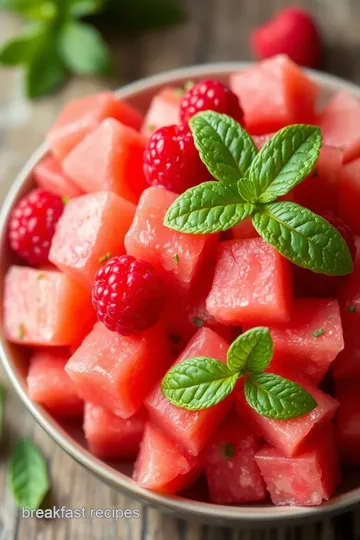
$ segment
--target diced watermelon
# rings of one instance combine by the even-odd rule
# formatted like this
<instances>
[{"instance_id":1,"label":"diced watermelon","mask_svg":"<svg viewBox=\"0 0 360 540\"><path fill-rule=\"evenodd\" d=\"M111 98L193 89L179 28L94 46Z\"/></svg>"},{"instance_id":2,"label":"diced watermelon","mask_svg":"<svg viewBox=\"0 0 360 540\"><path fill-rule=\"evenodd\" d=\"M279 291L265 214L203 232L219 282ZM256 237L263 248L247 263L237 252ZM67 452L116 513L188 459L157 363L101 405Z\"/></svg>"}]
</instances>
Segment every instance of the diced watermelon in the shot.
<instances>
[{"instance_id":1,"label":"diced watermelon","mask_svg":"<svg viewBox=\"0 0 360 540\"><path fill-rule=\"evenodd\" d=\"M142 126L141 133L144 135L149 136L153 132L162 127L175 124L180 124L179 108L182 96L178 89L173 87L165 87L154 96L148 109Z\"/></svg>"},{"instance_id":2,"label":"diced watermelon","mask_svg":"<svg viewBox=\"0 0 360 540\"><path fill-rule=\"evenodd\" d=\"M146 185L143 170L143 156L147 139L132 128L125 125L112 118L107 118L97 128L80 142L66 158L63 162L63 169L84 192L111 191L132 202L137 202Z\"/></svg>"},{"instance_id":3,"label":"diced watermelon","mask_svg":"<svg viewBox=\"0 0 360 540\"><path fill-rule=\"evenodd\" d=\"M81 195L83 192L64 172L60 163L56 158L51 155L48 155L40 161L34 168L33 173L36 184L44 189L61 197L65 197L72 198Z\"/></svg>"},{"instance_id":4,"label":"diced watermelon","mask_svg":"<svg viewBox=\"0 0 360 540\"><path fill-rule=\"evenodd\" d=\"M95 273L110 256L125 254L124 237L131 224L136 208L134 204L110 192L98 192L81 196L68 202L59 221L53 238L49 255L50 261L72 278L77 280L92 288Z\"/></svg>"},{"instance_id":5,"label":"diced watermelon","mask_svg":"<svg viewBox=\"0 0 360 540\"><path fill-rule=\"evenodd\" d=\"M347 465L360 465L360 402L359 397L360 379L347 380L337 381L336 386L336 397L340 404L336 418L337 434L337 444L342 462Z\"/></svg>"},{"instance_id":6,"label":"diced watermelon","mask_svg":"<svg viewBox=\"0 0 360 540\"><path fill-rule=\"evenodd\" d=\"M201 470L200 465L200 460L192 457L188 457L167 437L156 427L148 423L146 426L138 457L135 466L133 478L141 487L152 490L172 494L183 490L191 485L199 475Z\"/></svg>"},{"instance_id":7,"label":"diced watermelon","mask_svg":"<svg viewBox=\"0 0 360 540\"><path fill-rule=\"evenodd\" d=\"M41 271L28 267L12 266L5 277L4 298L4 325L6 336L10 341L26 345L40 345L63 346L71 345L80 341L90 329L96 318L91 302L91 294L79 284L71 280L61 272L55 271Z\"/></svg>"},{"instance_id":8,"label":"diced watermelon","mask_svg":"<svg viewBox=\"0 0 360 540\"><path fill-rule=\"evenodd\" d=\"M360 101L350 94L344 91L336 93L326 105L319 117L319 125L322 132L324 144L343 148L344 152L344 162L347 162L355 158L360 156L360 135L359 131L360 115Z\"/></svg>"},{"instance_id":9,"label":"diced watermelon","mask_svg":"<svg viewBox=\"0 0 360 540\"><path fill-rule=\"evenodd\" d=\"M268 371L282 375L293 375L307 378L311 382L317 385L325 375L330 366L344 346L342 327L338 300L314 298L315 299L295 299L291 319L286 325L269 326L274 344L274 355ZM322 329L323 334L316 337L312 333ZM249 329L245 326L244 331Z\"/></svg>"},{"instance_id":10,"label":"diced watermelon","mask_svg":"<svg viewBox=\"0 0 360 540\"><path fill-rule=\"evenodd\" d=\"M170 289L177 287L188 290L212 257L216 247L218 235L196 235L180 233L164 226L163 221L166 213L171 204L175 201L178 195L159 187L150 187L144 191L137 207L134 220L125 238L126 252L136 258L145 260L151 263L163 276Z\"/></svg>"},{"instance_id":11,"label":"diced watermelon","mask_svg":"<svg viewBox=\"0 0 360 540\"><path fill-rule=\"evenodd\" d=\"M338 200L339 215L351 226L355 233L360 234L360 215L359 211L360 189L360 158L359 158L343 166L340 174L339 191L339 202Z\"/></svg>"},{"instance_id":12,"label":"diced watermelon","mask_svg":"<svg viewBox=\"0 0 360 540\"><path fill-rule=\"evenodd\" d=\"M79 395L85 400L104 408L125 419L136 413L142 406L142 402L165 372L169 362L168 344L163 323L159 322L156 326L139 335L123 336L107 330L102 323L97 323L70 359L66 366L66 371L74 382Z\"/></svg>"},{"instance_id":13,"label":"diced watermelon","mask_svg":"<svg viewBox=\"0 0 360 540\"><path fill-rule=\"evenodd\" d=\"M300 454L293 458L286 457L267 444L256 454L255 458L265 481L273 503L279 506L287 505L294 506L313 506L320 505L323 500L328 500L334 492L339 479L339 464L337 454L333 427L331 423L327 423L320 431L309 440Z\"/></svg>"},{"instance_id":14,"label":"diced watermelon","mask_svg":"<svg viewBox=\"0 0 360 540\"><path fill-rule=\"evenodd\" d=\"M250 427L283 454L288 457L296 455L301 449L302 444L306 439L310 433L316 430L327 421L333 418L338 407L338 402L333 398L307 382L308 381L292 378L296 382L297 382L311 394L317 403L317 407L312 411L307 414L297 418L289 420L275 420L262 416L249 406L245 399L243 390L237 393L237 412L244 421L249 423Z\"/></svg>"},{"instance_id":15,"label":"diced watermelon","mask_svg":"<svg viewBox=\"0 0 360 540\"><path fill-rule=\"evenodd\" d=\"M337 211L339 196L340 173L342 168L343 158L343 149L326 145L322 147L318 161L312 174L310 175L295 188L294 193L295 201L317 213L321 213L327 210Z\"/></svg>"},{"instance_id":16,"label":"diced watermelon","mask_svg":"<svg viewBox=\"0 0 360 540\"><path fill-rule=\"evenodd\" d=\"M204 449L205 470L212 503L220 504L228 504L250 502L262 500L267 497L265 485L253 455L261 448L261 439L256 435L232 413L215 433L213 437Z\"/></svg>"},{"instance_id":17,"label":"diced watermelon","mask_svg":"<svg viewBox=\"0 0 360 540\"><path fill-rule=\"evenodd\" d=\"M144 432L147 416L145 411L141 410L133 416L127 419L123 419L113 414L102 408L87 402L84 411L84 431L90 451L99 457L119 459L127 459L136 457Z\"/></svg>"},{"instance_id":18,"label":"diced watermelon","mask_svg":"<svg viewBox=\"0 0 360 540\"><path fill-rule=\"evenodd\" d=\"M50 130L47 136L47 140L52 151L59 159L63 159L82 141L84 137L95 129L105 119L111 117L137 130L140 129L143 119L142 114L133 107L125 102L116 98L112 92L105 91L101 93L80 98L72 101L65 105L61 113Z\"/></svg>"},{"instance_id":19,"label":"diced watermelon","mask_svg":"<svg viewBox=\"0 0 360 540\"><path fill-rule=\"evenodd\" d=\"M194 456L198 455L206 443L227 413L233 401L232 395L217 405L210 408L197 411L190 411L179 408L169 402L163 395L159 385L147 399L145 405L148 410L151 420L161 428L171 439L175 441L190 454ZM174 363L177 364L186 359L201 356L207 356L225 362L227 351L229 347L228 343L209 328L201 328L193 337L183 352Z\"/></svg>"},{"instance_id":20,"label":"diced watermelon","mask_svg":"<svg viewBox=\"0 0 360 540\"><path fill-rule=\"evenodd\" d=\"M245 115L245 127L250 133L258 135L271 133L289 124L298 123L312 123L314 118L314 107L318 91L317 85L309 78L307 74L286 56L280 55L261 62L242 72L234 73L230 76L230 87L238 96Z\"/></svg>"},{"instance_id":21,"label":"diced watermelon","mask_svg":"<svg viewBox=\"0 0 360 540\"><path fill-rule=\"evenodd\" d=\"M290 319L291 299L291 278L290 263L260 237L238 240L223 241L219 244L217 261L212 288L207 299L206 306L210 314L214 316L216 320L224 324L240 326L244 324L269 324L277 322L285 322Z\"/></svg>"},{"instance_id":22,"label":"diced watermelon","mask_svg":"<svg viewBox=\"0 0 360 540\"><path fill-rule=\"evenodd\" d=\"M68 349L62 349L50 348L35 351L31 358L27 379L28 395L34 401L39 403L44 406L55 415L70 418L82 417L83 411L83 401L78 395L74 385L64 369L70 354Z\"/></svg>"}]
</instances>

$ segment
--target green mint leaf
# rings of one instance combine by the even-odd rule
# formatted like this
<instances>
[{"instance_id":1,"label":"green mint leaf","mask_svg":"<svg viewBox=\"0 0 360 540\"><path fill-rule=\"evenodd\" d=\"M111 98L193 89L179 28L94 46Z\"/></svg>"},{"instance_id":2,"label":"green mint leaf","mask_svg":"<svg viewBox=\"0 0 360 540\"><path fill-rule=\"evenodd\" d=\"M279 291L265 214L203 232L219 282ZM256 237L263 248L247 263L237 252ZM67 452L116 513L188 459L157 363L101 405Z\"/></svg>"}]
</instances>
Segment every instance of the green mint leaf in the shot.
<instances>
[{"instance_id":1,"label":"green mint leaf","mask_svg":"<svg viewBox=\"0 0 360 540\"><path fill-rule=\"evenodd\" d=\"M269 329L265 327L256 327L247 331L241 335L233 342L228 351L227 356L227 364L230 370L235 373L244 370L255 373L264 371L268 366L273 356L273 341Z\"/></svg>"},{"instance_id":2,"label":"green mint leaf","mask_svg":"<svg viewBox=\"0 0 360 540\"><path fill-rule=\"evenodd\" d=\"M242 126L229 116L211 111L207 111L199 113L192 117L189 123L194 138L194 142L202 160L213 177L220 181L227 183L234 183L246 175L251 163L257 154L257 149L252 139Z\"/></svg>"},{"instance_id":3,"label":"green mint leaf","mask_svg":"<svg viewBox=\"0 0 360 540\"><path fill-rule=\"evenodd\" d=\"M68 0L68 7L69 13L71 17L78 18L87 16L95 14L101 12L105 8L106 0Z\"/></svg>"},{"instance_id":4,"label":"green mint leaf","mask_svg":"<svg viewBox=\"0 0 360 540\"><path fill-rule=\"evenodd\" d=\"M230 459L234 457L235 453L235 449L234 444L230 443L225 443L221 445L221 455L225 458Z\"/></svg>"},{"instance_id":5,"label":"green mint leaf","mask_svg":"<svg viewBox=\"0 0 360 540\"><path fill-rule=\"evenodd\" d=\"M259 374L254 374L246 378L244 387L245 397L249 405L261 415L276 420L286 420L305 415L317 407L317 403L311 395L299 385L291 381L271 373L263 373Z\"/></svg>"},{"instance_id":6,"label":"green mint leaf","mask_svg":"<svg viewBox=\"0 0 360 540\"><path fill-rule=\"evenodd\" d=\"M259 207L253 216L253 225L259 234L285 257L297 265L311 270L315 272L330 275L345 275L352 272L353 265L351 254L345 241L338 231L323 218L304 208L294 203L283 201L285 202L272 203Z\"/></svg>"},{"instance_id":7,"label":"green mint leaf","mask_svg":"<svg viewBox=\"0 0 360 540\"><path fill-rule=\"evenodd\" d=\"M88 24L69 21L62 29L60 36L60 51L63 61L68 69L78 74L107 74L111 72L111 59L109 51L106 44L98 30L94 27Z\"/></svg>"},{"instance_id":8,"label":"green mint leaf","mask_svg":"<svg viewBox=\"0 0 360 540\"><path fill-rule=\"evenodd\" d=\"M64 65L58 54L55 42L51 42L50 40L46 40L43 47L39 48L29 64L26 76L26 92L28 97L33 98L37 98L55 91L66 81L67 73Z\"/></svg>"},{"instance_id":9,"label":"green mint leaf","mask_svg":"<svg viewBox=\"0 0 360 540\"><path fill-rule=\"evenodd\" d=\"M30 62L43 42L46 37L45 28L41 25L31 25L24 33L5 43L1 49L0 47L0 63L10 66L21 65L25 65Z\"/></svg>"},{"instance_id":10,"label":"green mint leaf","mask_svg":"<svg viewBox=\"0 0 360 540\"><path fill-rule=\"evenodd\" d=\"M5 388L1 382L0 383L0 438L1 438L3 426L4 410L5 390Z\"/></svg>"},{"instance_id":11,"label":"green mint leaf","mask_svg":"<svg viewBox=\"0 0 360 540\"><path fill-rule=\"evenodd\" d=\"M299 124L295 124L284 128L274 135L262 148L253 161L248 173L249 179L254 182L259 202L265 203L274 201L278 197L286 194L310 173L318 159L322 143L322 138L320 128L315 126Z\"/></svg>"},{"instance_id":12,"label":"green mint leaf","mask_svg":"<svg viewBox=\"0 0 360 540\"><path fill-rule=\"evenodd\" d=\"M257 195L254 183L250 179L246 178L241 178L243 179L240 179L237 185L238 190L240 194L244 199L246 202L255 203L256 203L258 198Z\"/></svg>"},{"instance_id":13,"label":"green mint leaf","mask_svg":"<svg viewBox=\"0 0 360 540\"><path fill-rule=\"evenodd\" d=\"M36 20L47 21L55 19L57 13L57 9L56 4L54 0L0 0L0 9L7 9L16 12L22 16L31 19Z\"/></svg>"},{"instance_id":14,"label":"green mint leaf","mask_svg":"<svg viewBox=\"0 0 360 540\"><path fill-rule=\"evenodd\" d=\"M29 440L23 440L18 443L12 456L10 463L9 476L10 486L17 504L20 508L23 506L28 509L38 509L40 506L49 488L49 483L46 462L33 442Z\"/></svg>"},{"instance_id":15,"label":"green mint leaf","mask_svg":"<svg viewBox=\"0 0 360 540\"><path fill-rule=\"evenodd\" d=\"M161 386L163 395L172 403L178 407L190 410L199 410L208 408L217 404L226 398L233 390L236 384L237 378L237 374L232 373L226 365L218 360L206 357L198 357L186 360L176 365L167 373L162 382Z\"/></svg>"},{"instance_id":16,"label":"green mint leaf","mask_svg":"<svg viewBox=\"0 0 360 540\"><path fill-rule=\"evenodd\" d=\"M192 234L204 234L213 233L226 230L231 228L251 215L254 209L253 205L245 202L238 193L237 188L237 183L233 184L225 184L214 181L209 181L189 189L174 201L167 212L164 221L164 225L172 229L182 232Z\"/></svg>"},{"instance_id":17,"label":"green mint leaf","mask_svg":"<svg viewBox=\"0 0 360 540\"><path fill-rule=\"evenodd\" d=\"M99 260L100 263L104 263L110 260L112 256L110 252L107 252L107 253L100 257Z\"/></svg>"},{"instance_id":18,"label":"green mint leaf","mask_svg":"<svg viewBox=\"0 0 360 540\"><path fill-rule=\"evenodd\" d=\"M312 332L312 336L316 338L321 336L324 335L325 331L321 328L319 329L318 329Z\"/></svg>"},{"instance_id":19,"label":"green mint leaf","mask_svg":"<svg viewBox=\"0 0 360 540\"><path fill-rule=\"evenodd\" d=\"M348 312L350 313L354 313L356 310L355 306L354 305L350 305L348 308Z\"/></svg>"}]
</instances>

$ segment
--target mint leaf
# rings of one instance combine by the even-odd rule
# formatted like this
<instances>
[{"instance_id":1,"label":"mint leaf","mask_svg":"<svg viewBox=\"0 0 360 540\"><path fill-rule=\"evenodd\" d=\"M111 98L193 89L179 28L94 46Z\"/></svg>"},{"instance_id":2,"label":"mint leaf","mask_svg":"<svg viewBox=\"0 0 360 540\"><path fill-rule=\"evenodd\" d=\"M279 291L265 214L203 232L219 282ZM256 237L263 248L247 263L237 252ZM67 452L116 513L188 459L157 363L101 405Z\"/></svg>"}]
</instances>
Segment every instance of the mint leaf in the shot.
<instances>
[{"instance_id":1,"label":"mint leaf","mask_svg":"<svg viewBox=\"0 0 360 540\"><path fill-rule=\"evenodd\" d=\"M261 415L276 420L286 420L305 415L317 407L317 403L311 395L299 385L291 381L271 373L263 373L259 374L254 374L246 378L244 387L245 397L249 405Z\"/></svg>"},{"instance_id":2,"label":"mint leaf","mask_svg":"<svg viewBox=\"0 0 360 540\"><path fill-rule=\"evenodd\" d=\"M35 509L39 508L49 488L49 483L46 462L33 442L29 440L23 440L18 443L12 456L10 463L9 476L10 486L15 498L17 504L20 508L23 506L28 509Z\"/></svg>"},{"instance_id":3,"label":"mint leaf","mask_svg":"<svg viewBox=\"0 0 360 540\"><path fill-rule=\"evenodd\" d=\"M237 185L239 193L243 197L246 202L255 203L256 203L258 198L257 195L255 187L254 182L247 178L243 178L241 179L240 179Z\"/></svg>"},{"instance_id":4,"label":"mint leaf","mask_svg":"<svg viewBox=\"0 0 360 540\"><path fill-rule=\"evenodd\" d=\"M78 18L87 16L95 14L101 12L104 8L107 0L68 0L68 7L69 13L71 17Z\"/></svg>"},{"instance_id":5,"label":"mint leaf","mask_svg":"<svg viewBox=\"0 0 360 540\"><path fill-rule=\"evenodd\" d=\"M34 55L43 42L46 37L45 31L43 25L38 25L29 28L22 34L7 42L0 49L0 63L5 65L12 66L24 64L28 64L32 59Z\"/></svg>"},{"instance_id":6,"label":"mint leaf","mask_svg":"<svg viewBox=\"0 0 360 540\"><path fill-rule=\"evenodd\" d=\"M52 92L56 90L65 82L67 74L66 70L59 56L54 42L48 41L47 46L39 49L31 60L26 76L26 92L29 98L36 98Z\"/></svg>"},{"instance_id":7,"label":"mint leaf","mask_svg":"<svg viewBox=\"0 0 360 540\"><path fill-rule=\"evenodd\" d=\"M259 202L265 203L273 201L278 197L286 194L310 173L318 159L322 143L322 138L320 128L315 126L299 124L295 124L284 128L274 135L262 148L253 161L248 173L249 179L254 182Z\"/></svg>"},{"instance_id":8,"label":"mint leaf","mask_svg":"<svg viewBox=\"0 0 360 540\"><path fill-rule=\"evenodd\" d=\"M60 52L63 60L68 69L79 74L104 74L111 72L111 58L107 46L99 32L93 26L78 22L68 22L62 29L60 36Z\"/></svg>"},{"instance_id":9,"label":"mint leaf","mask_svg":"<svg viewBox=\"0 0 360 540\"><path fill-rule=\"evenodd\" d=\"M176 365L167 373L162 382L161 386L163 395L172 403L178 407L190 410L197 410L209 408L217 404L223 400L233 391L238 377L236 373L231 372L225 364L215 359L204 357L199 357L186 360Z\"/></svg>"},{"instance_id":10,"label":"mint leaf","mask_svg":"<svg viewBox=\"0 0 360 540\"><path fill-rule=\"evenodd\" d=\"M285 257L297 265L311 270L315 272L330 275L345 275L352 272L353 264L351 254L345 241L338 231L323 218L304 208L294 203L285 202L271 203L263 206L256 211L253 216L253 225L259 234Z\"/></svg>"},{"instance_id":11,"label":"mint leaf","mask_svg":"<svg viewBox=\"0 0 360 540\"><path fill-rule=\"evenodd\" d=\"M193 234L204 234L213 233L229 229L246 218L251 215L254 209L253 205L245 202L243 198L238 193L236 184L224 184L219 182L211 181L199 185L189 189L174 201L167 212L164 221L164 225L170 228L181 232Z\"/></svg>"},{"instance_id":12,"label":"mint leaf","mask_svg":"<svg viewBox=\"0 0 360 540\"><path fill-rule=\"evenodd\" d=\"M232 372L239 372L242 370L253 372L261 372L267 368L273 356L273 342L268 328L264 327L256 327L247 331L241 335L233 342L228 351L227 356L227 365Z\"/></svg>"},{"instance_id":13,"label":"mint leaf","mask_svg":"<svg viewBox=\"0 0 360 540\"><path fill-rule=\"evenodd\" d=\"M235 182L244 177L251 163L257 154L257 149L253 141L247 132L233 119L225 114L221 114L211 111L205 111L197 114L190 119L189 124L194 138L194 142L202 160L213 177L222 182L231 183Z\"/></svg>"},{"instance_id":14,"label":"mint leaf","mask_svg":"<svg viewBox=\"0 0 360 540\"><path fill-rule=\"evenodd\" d=\"M43 21L48 20L53 20L56 16L57 11L56 6L54 0L0 0L0 9L7 9L16 12L21 15L30 19Z\"/></svg>"}]
</instances>

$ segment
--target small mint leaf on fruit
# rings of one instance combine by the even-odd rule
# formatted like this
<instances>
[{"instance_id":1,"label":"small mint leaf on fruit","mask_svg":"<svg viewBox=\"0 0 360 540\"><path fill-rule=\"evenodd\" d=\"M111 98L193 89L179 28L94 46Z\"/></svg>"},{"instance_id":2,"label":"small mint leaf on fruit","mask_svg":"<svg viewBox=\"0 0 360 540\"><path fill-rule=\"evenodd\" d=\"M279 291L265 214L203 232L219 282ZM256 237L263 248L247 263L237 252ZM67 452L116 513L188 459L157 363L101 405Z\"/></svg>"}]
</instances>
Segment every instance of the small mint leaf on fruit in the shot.
<instances>
[{"instance_id":1,"label":"small mint leaf on fruit","mask_svg":"<svg viewBox=\"0 0 360 540\"><path fill-rule=\"evenodd\" d=\"M226 365L218 360L206 357L198 357L185 360L174 366L164 377L161 387L163 395L172 403L177 407L189 410L199 410L208 408L217 404L223 400L234 390L237 380L237 374L232 373Z\"/></svg>"},{"instance_id":2,"label":"small mint leaf on fruit","mask_svg":"<svg viewBox=\"0 0 360 540\"><path fill-rule=\"evenodd\" d=\"M168 210L164 220L164 225L172 229L189 234L203 234L214 233L227 230L231 228L251 215L254 210L254 205L245 202L239 194L237 190L237 183L224 184L220 182L213 181L209 181L189 189L175 200Z\"/></svg>"},{"instance_id":3,"label":"small mint leaf on fruit","mask_svg":"<svg viewBox=\"0 0 360 540\"><path fill-rule=\"evenodd\" d=\"M173 255L173 260L175 264L178 264L179 262L179 256L177 253Z\"/></svg>"},{"instance_id":4,"label":"small mint leaf on fruit","mask_svg":"<svg viewBox=\"0 0 360 540\"><path fill-rule=\"evenodd\" d=\"M277 420L286 420L296 418L305 415L317 407L317 403L311 395L299 385L294 382L271 373L256 373L246 378L244 387L245 397L248 404L262 416Z\"/></svg>"},{"instance_id":5,"label":"small mint leaf on fruit","mask_svg":"<svg viewBox=\"0 0 360 540\"><path fill-rule=\"evenodd\" d=\"M29 440L22 440L17 445L10 461L9 480L11 489L18 507L24 507L28 509L38 509L40 506L49 488L49 483L46 462L33 442Z\"/></svg>"},{"instance_id":6,"label":"small mint leaf on fruit","mask_svg":"<svg viewBox=\"0 0 360 540\"><path fill-rule=\"evenodd\" d=\"M235 182L245 176L252 162L257 154L257 149L252 139L242 126L229 116L211 111L205 111L195 115L190 119L189 124L194 138L194 142L202 160L213 177L222 182L227 183Z\"/></svg>"},{"instance_id":7,"label":"small mint leaf on fruit","mask_svg":"<svg viewBox=\"0 0 360 540\"><path fill-rule=\"evenodd\" d=\"M278 197L286 194L311 173L318 159L322 143L322 135L319 127L301 124L295 124L284 128L278 132L265 144L252 162L248 173L249 179L254 182L259 202L265 203L272 202Z\"/></svg>"},{"instance_id":8,"label":"small mint leaf on fruit","mask_svg":"<svg viewBox=\"0 0 360 540\"><path fill-rule=\"evenodd\" d=\"M328 275L345 275L351 273L353 268L352 258L348 247L345 241L338 231L324 219L309 210L291 202L284 201L260 206L253 215L252 221L256 230L264 239L284 256L297 265L317 273L322 273Z\"/></svg>"},{"instance_id":9,"label":"small mint leaf on fruit","mask_svg":"<svg viewBox=\"0 0 360 540\"><path fill-rule=\"evenodd\" d=\"M104 263L110 260L112 256L110 252L107 252L106 254L99 258L99 262L102 263Z\"/></svg>"},{"instance_id":10,"label":"small mint leaf on fruit","mask_svg":"<svg viewBox=\"0 0 360 540\"><path fill-rule=\"evenodd\" d=\"M227 364L230 370L238 373L243 370L254 373L261 372L267 368L273 356L273 343L269 329L265 327L255 327L242 334L233 342L228 351L227 356Z\"/></svg>"},{"instance_id":11,"label":"small mint leaf on fruit","mask_svg":"<svg viewBox=\"0 0 360 540\"><path fill-rule=\"evenodd\" d=\"M197 317L196 316L193 320L194 324L199 328L203 327L204 323L205 322L201 319Z\"/></svg>"},{"instance_id":12,"label":"small mint leaf on fruit","mask_svg":"<svg viewBox=\"0 0 360 540\"><path fill-rule=\"evenodd\" d=\"M312 336L316 338L321 336L324 335L325 331L322 329L318 329L314 331L312 331Z\"/></svg>"},{"instance_id":13,"label":"small mint leaf on fruit","mask_svg":"<svg viewBox=\"0 0 360 540\"><path fill-rule=\"evenodd\" d=\"M234 457L235 453L235 449L234 444L230 443L225 443L221 445L221 455L225 458L230 459Z\"/></svg>"}]
</instances>

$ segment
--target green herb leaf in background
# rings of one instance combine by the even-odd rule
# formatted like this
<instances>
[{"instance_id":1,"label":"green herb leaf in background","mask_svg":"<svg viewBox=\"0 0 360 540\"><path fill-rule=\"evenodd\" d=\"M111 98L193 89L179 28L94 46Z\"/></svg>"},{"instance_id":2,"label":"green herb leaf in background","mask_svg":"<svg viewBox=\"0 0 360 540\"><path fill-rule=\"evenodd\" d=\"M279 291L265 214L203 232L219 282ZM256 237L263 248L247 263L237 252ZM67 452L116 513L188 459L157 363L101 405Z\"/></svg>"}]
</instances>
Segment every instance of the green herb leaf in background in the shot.
<instances>
[{"instance_id":1,"label":"green herb leaf in background","mask_svg":"<svg viewBox=\"0 0 360 540\"><path fill-rule=\"evenodd\" d=\"M198 410L208 408L215 405L220 402L234 390L238 375L230 371L226 364L218 360L206 357L198 357L183 361L176 365L165 375L161 386L163 395L172 403L182 408L189 410Z\"/></svg>"},{"instance_id":2,"label":"green herb leaf in background","mask_svg":"<svg viewBox=\"0 0 360 540\"><path fill-rule=\"evenodd\" d=\"M262 148L253 161L248 172L249 179L253 182L258 196L258 201L262 203L272 202L278 197L286 194L307 176L312 170L318 159L322 143L322 137L319 127L309 125L295 124L284 128L275 134Z\"/></svg>"},{"instance_id":3,"label":"green herb leaf in background","mask_svg":"<svg viewBox=\"0 0 360 540\"><path fill-rule=\"evenodd\" d=\"M56 0L0 0L0 9L4 9L13 11L26 18L34 20L46 21L50 21L55 19L57 12Z\"/></svg>"},{"instance_id":4,"label":"green herb leaf in background","mask_svg":"<svg viewBox=\"0 0 360 540\"><path fill-rule=\"evenodd\" d=\"M225 183L235 183L241 178L245 176L247 171L257 154L257 149L253 141L246 131L235 120L228 116L210 111L206 111L196 115L190 119L189 123L194 139L195 145L199 152L200 157L214 178Z\"/></svg>"},{"instance_id":5,"label":"green herb leaf in background","mask_svg":"<svg viewBox=\"0 0 360 540\"><path fill-rule=\"evenodd\" d=\"M243 370L254 373L261 372L267 368L273 356L273 342L268 328L264 327L255 327L242 334L233 342L228 351L227 356L227 363L230 370L236 372Z\"/></svg>"},{"instance_id":6,"label":"green herb leaf in background","mask_svg":"<svg viewBox=\"0 0 360 540\"><path fill-rule=\"evenodd\" d=\"M251 215L254 209L253 205L246 203L237 190L236 184L226 184L219 182L206 182L188 190L175 200L169 209L164 220L164 225L175 230L188 233L206 234L222 231L231 228Z\"/></svg>"},{"instance_id":7,"label":"green herb leaf in background","mask_svg":"<svg viewBox=\"0 0 360 540\"><path fill-rule=\"evenodd\" d=\"M17 504L21 508L23 506L28 509L35 509L39 508L49 488L49 484L47 468L45 460L34 443L29 440L22 440L17 445L11 458L9 472L9 480L11 489Z\"/></svg>"},{"instance_id":8,"label":"green herb leaf in background","mask_svg":"<svg viewBox=\"0 0 360 540\"><path fill-rule=\"evenodd\" d=\"M32 58L27 68L26 81L26 91L28 96L32 98L37 98L45 94L51 93L59 88L63 84L67 77L67 72L54 42L50 38L46 40L46 47L39 49Z\"/></svg>"},{"instance_id":9,"label":"green herb leaf in background","mask_svg":"<svg viewBox=\"0 0 360 540\"><path fill-rule=\"evenodd\" d=\"M299 385L294 382L271 373L255 373L245 379L244 391L247 403L261 415L276 420L286 420L296 418L304 415L317 407L317 403L311 395Z\"/></svg>"},{"instance_id":10,"label":"green herb leaf in background","mask_svg":"<svg viewBox=\"0 0 360 540\"><path fill-rule=\"evenodd\" d=\"M0 63L8 66L25 65L30 63L37 52L42 46L46 37L46 31L43 24L35 24L30 26L29 27L26 32L6 42L2 48L0 48Z\"/></svg>"},{"instance_id":11,"label":"green herb leaf in background","mask_svg":"<svg viewBox=\"0 0 360 540\"><path fill-rule=\"evenodd\" d=\"M252 219L254 227L261 236L284 256L299 266L309 269L314 272L329 275L344 275L352 272L352 258L348 247L342 236L325 219L302 207L292 202L283 201L265 205L261 210L255 212Z\"/></svg>"},{"instance_id":12,"label":"green herb leaf in background","mask_svg":"<svg viewBox=\"0 0 360 540\"><path fill-rule=\"evenodd\" d=\"M91 15L96 14L100 12L104 9L106 4L109 0L68 0L68 11L71 17L78 18Z\"/></svg>"}]
</instances>

